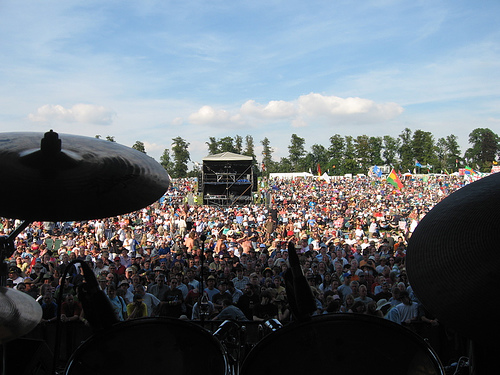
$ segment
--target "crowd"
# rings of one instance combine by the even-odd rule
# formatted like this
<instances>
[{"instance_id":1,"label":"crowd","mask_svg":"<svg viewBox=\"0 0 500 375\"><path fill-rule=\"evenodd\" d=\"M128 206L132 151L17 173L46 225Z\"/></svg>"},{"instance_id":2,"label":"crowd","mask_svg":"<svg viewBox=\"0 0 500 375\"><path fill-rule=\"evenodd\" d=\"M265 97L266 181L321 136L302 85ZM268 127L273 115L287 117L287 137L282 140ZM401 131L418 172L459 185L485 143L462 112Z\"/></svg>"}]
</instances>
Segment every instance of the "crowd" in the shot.
<instances>
[{"instance_id":1,"label":"crowd","mask_svg":"<svg viewBox=\"0 0 500 375\"><path fill-rule=\"evenodd\" d=\"M10 259L7 286L23 291L39 301L43 311L42 323L56 320L58 295L62 296L61 321L87 320L76 290L85 279L83 262L91 269L120 321L148 316L165 316L188 320L217 320L262 321L275 318L285 325L293 320L283 277L289 266L288 247L291 242L298 253L301 267L314 296L316 304L315 315L343 312L375 315L403 325L419 320L431 325L439 323L420 306L413 293L406 274L405 263L407 241L421 218L438 202L465 184L461 177L442 176L425 179L407 179L402 190L372 179L360 178L325 181L313 178L262 180L259 199L270 203L223 207L188 204L186 197L195 191L195 180L174 180L163 200L136 212L111 218L74 222L34 222L15 239L15 254ZM3 218L0 229L5 236L20 222Z\"/></svg>"}]
</instances>

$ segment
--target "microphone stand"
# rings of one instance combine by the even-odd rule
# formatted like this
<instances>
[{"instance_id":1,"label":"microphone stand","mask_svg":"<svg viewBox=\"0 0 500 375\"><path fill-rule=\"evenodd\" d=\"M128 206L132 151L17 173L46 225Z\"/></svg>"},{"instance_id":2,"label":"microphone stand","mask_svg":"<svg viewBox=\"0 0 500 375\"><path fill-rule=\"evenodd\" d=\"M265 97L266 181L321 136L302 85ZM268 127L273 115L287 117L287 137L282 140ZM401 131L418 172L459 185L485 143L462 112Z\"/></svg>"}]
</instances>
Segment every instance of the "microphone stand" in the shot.
<instances>
[{"instance_id":1,"label":"microphone stand","mask_svg":"<svg viewBox=\"0 0 500 375\"><path fill-rule=\"evenodd\" d=\"M208 311L208 306L204 306L203 302L204 296L204 272L205 252L205 248L206 235L203 230L203 232L200 236L201 244L201 252L200 261L201 265L200 276L200 294L198 302L198 307L200 316L201 326L204 327L205 325L205 321Z\"/></svg>"}]
</instances>

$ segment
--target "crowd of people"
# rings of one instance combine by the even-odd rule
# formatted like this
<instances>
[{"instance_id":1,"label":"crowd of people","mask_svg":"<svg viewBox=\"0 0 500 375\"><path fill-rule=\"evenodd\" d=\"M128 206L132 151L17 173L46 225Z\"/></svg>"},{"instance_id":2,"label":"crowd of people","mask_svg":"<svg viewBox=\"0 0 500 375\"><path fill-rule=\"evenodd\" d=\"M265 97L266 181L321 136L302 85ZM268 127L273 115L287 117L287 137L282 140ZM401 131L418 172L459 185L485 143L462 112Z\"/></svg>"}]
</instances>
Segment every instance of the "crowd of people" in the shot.
<instances>
[{"instance_id":1,"label":"crowd of people","mask_svg":"<svg viewBox=\"0 0 500 375\"><path fill-rule=\"evenodd\" d=\"M462 177L441 176L422 179L413 178L404 181L404 188L400 190L382 182L366 178L341 178L331 181L309 178L262 180L258 201L267 202L236 206L208 206L188 203L187 196L195 193L194 180L174 180L163 199L139 211L110 218L90 220L82 222L33 222L15 240L15 251L10 260L7 286L29 294L41 304L43 312L42 324L57 320L57 298L61 293L61 321L80 321L88 325L84 309L78 298L78 288L85 279L85 268L91 269L100 287L111 303L117 320L122 321L142 317L163 316L189 320L214 320L263 321L275 318L285 325L295 319L287 297L284 276L289 267L289 245L293 246L316 303L313 315L343 313L371 314L405 325L418 320L432 325L439 324L419 303L408 281L405 266L407 242L417 224L432 207L451 193L465 185ZM3 218L0 228L4 235L9 234L20 222Z\"/></svg>"}]
</instances>

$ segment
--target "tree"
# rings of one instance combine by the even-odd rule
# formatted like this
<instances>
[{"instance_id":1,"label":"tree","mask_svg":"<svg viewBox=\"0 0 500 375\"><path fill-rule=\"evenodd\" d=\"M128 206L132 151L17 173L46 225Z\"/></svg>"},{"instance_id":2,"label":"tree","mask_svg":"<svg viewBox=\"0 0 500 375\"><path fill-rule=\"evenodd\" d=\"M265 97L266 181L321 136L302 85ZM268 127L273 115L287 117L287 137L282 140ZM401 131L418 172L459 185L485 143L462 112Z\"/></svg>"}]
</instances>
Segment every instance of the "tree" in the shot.
<instances>
[{"instance_id":1,"label":"tree","mask_svg":"<svg viewBox=\"0 0 500 375\"><path fill-rule=\"evenodd\" d=\"M331 167L334 171L334 175L337 172L342 172L340 167L342 163L344 156L345 141L343 137L338 134L334 134L336 135L331 136L329 140L330 140L330 144L328 150L330 158L330 162L327 168Z\"/></svg>"},{"instance_id":2,"label":"tree","mask_svg":"<svg viewBox=\"0 0 500 375\"><path fill-rule=\"evenodd\" d=\"M234 152L238 154L242 154L243 150L243 139L241 136L237 135L234 138Z\"/></svg>"},{"instance_id":3,"label":"tree","mask_svg":"<svg viewBox=\"0 0 500 375\"><path fill-rule=\"evenodd\" d=\"M165 149L163 153L160 158L160 163L164 168L164 169L168 171L172 169L173 165L172 160L171 162L170 154L168 149Z\"/></svg>"},{"instance_id":4,"label":"tree","mask_svg":"<svg viewBox=\"0 0 500 375\"><path fill-rule=\"evenodd\" d=\"M356 160L357 157L352 136L345 136L345 140L344 157L338 172L341 175L348 173L354 173L352 174L358 173L359 166Z\"/></svg>"},{"instance_id":5,"label":"tree","mask_svg":"<svg viewBox=\"0 0 500 375\"><path fill-rule=\"evenodd\" d=\"M373 165L371 158L369 147L370 147L369 142L369 137L365 135L357 136L354 142L354 147L356 154L356 159L359 168L359 172L367 171L370 166Z\"/></svg>"},{"instance_id":6,"label":"tree","mask_svg":"<svg viewBox=\"0 0 500 375\"><path fill-rule=\"evenodd\" d=\"M237 150L234 144L234 141L232 137L228 136L221 138L218 141L220 152L228 152L237 153Z\"/></svg>"},{"instance_id":7,"label":"tree","mask_svg":"<svg viewBox=\"0 0 500 375\"><path fill-rule=\"evenodd\" d=\"M304 167L303 163L303 159L306 154L304 147L305 139L300 137L293 133L291 137L291 142L288 147L289 155L288 159L292 165L293 171L300 171Z\"/></svg>"},{"instance_id":8,"label":"tree","mask_svg":"<svg viewBox=\"0 0 500 375\"><path fill-rule=\"evenodd\" d=\"M460 157L461 152L460 147L458 143L458 138L456 135L452 134L446 137L446 144L445 142L446 147L447 155L446 155L448 163L447 164L448 167L452 168L453 162L456 167L461 158L461 155Z\"/></svg>"},{"instance_id":9,"label":"tree","mask_svg":"<svg viewBox=\"0 0 500 375\"><path fill-rule=\"evenodd\" d=\"M382 137L375 137L373 136L368 138L368 151L369 157L371 160L371 165L379 165L383 164L382 155L383 144L383 140Z\"/></svg>"},{"instance_id":10,"label":"tree","mask_svg":"<svg viewBox=\"0 0 500 375\"><path fill-rule=\"evenodd\" d=\"M256 162L256 159L255 150L253 137L251 135L247 135L245 138L245 148L243 152L242 153L243 155L250 156L254 159L254 162Z\"/></svg>"},{"instance_id":11,"label":"tree","mask_svg":"<svg viewBox=\"0 0 500 375\"><path fill-rule=\"evenodd\" d=\"M270 146L270 142L268 138L266 137L259 143L261 143L263 147L262 154L262 163L263 167L262 169L269 173L274 170L275 164L273 160L272 159L273 150Z\"/></svg>"},{"instance_id":12,"label":"tree","mask_svg":"<svg viewBox=\"0 0 500 375\"><path fill-rule=\"evenodd\" d=\"M444 138L439 138L436 144L437 154L439 164L442 170L450 171L455 170L458 166L459 161L461 160L460 153L460 148L458 144L458 141L456 136L452 134Z\"/></svg>"},{"instance_id":13,"label":"tree","mask_svg":"<svg viewBox=\"0 0 500 375\"><path fill-rule=\"evenodd\" d=\"M413 154L412 147L412 132L409 128L405 128L399 136L400 142L399 152L400 162L400 169L403 169L404 171L409 170L414 167L415 158Z\"/></svg>"},{"instance_id":14,"label":"tree","mask_svg":"<svg viewBox=\"0 0 500 375\"><path fill-rule=\"evenodd\" d=\"M106 140L111 142L115 142L114 136L108 136L110 135L106 136ZM96 140L97 139L101 139L102 138L101 135L95 135Z\"/></svg>"},{"instance_id":15,"label":"tree","mask_svg":"<svg viewBox=\"0 0 500 375\"><path fill-rule=\"evenodd\" d=\"M396 156L398 152L400 145L400 140L386 134L383 138L383 149L382 153L383 161L387 164L392 166L396 164L397 161Z\"/></svg>"},{"instance_id":16,"label":"tree","mask_svg":"<svg viewBox=\"0 0 500 375\"><path fill-rule=\"evenodd\" d=\"M438 160L435 143L433 135L429 132L424 131L420 130L416 130L413 135L411 144L412 148L413 157L415 161L419 161L423 165L429 165L435 168L438 164Z\"/></svg>"},{"instance_id":17,"label":"tree","mask_svg":"<svg viewBox=\"0 0 500 375\"><path fill-rule=\"evenodd\" d=\"M229 152L241 154L242 150L242 136L236 136L234 140L231 136L227 136L219 139L217 139L214 137L210 137L208 142L206 142L209 150L209 154L216 154L225 152Z\"/></svg>"},{"instance_id":18,"label":"tree","mask_svg":"<svg viewBox=\"0 0 500 375\"><path fill-rule=\"evenodd\" d=\"M281 157L279 163L276 164L275 169L276 172L285 173L295 172L293 165L290 160L289 158L283 157Z\"/></svg>"},{"instance_id":19,"label":"tree","mask_svg":"<svg viewBox=\"0 0 500 375\"><path fill-rule=\"evenodd\" d=\"M209 142L206 142L208 149L209 155L212 155L220 153L219 146L218 142L215 137L210 137L209 140Z\"/></svg>"},{"instance_id":20,"label":"tree","mask_svg":"<svg viewBox=\"0 0 500 375\"><path fill-rule=\"evenodd\" d=\"M145 147L144 143L140 141L136 141L134 145L131 147L134 149L141 152L146 153Z\"/></svg>"},{"instance_id":21,"label":"tree","mask_svg":"<svg viewBox=\"0 0 500 375\"><path fill-rule=\"evenodd\" d=\"M171 176L174 178L183 178L187 176L188 167L188 163L190 160L190 155L188 150L189 144L179 136L171 140L173 141L172 145L173 163Z\"/></svg>"},{"instance_id":22,"label":"tree","mask_svg":"<svg viewBox=\"0 0 500 375\"><path fill-rule=\"evenodd\" d=\"M469 144L473 145L465 151L465 158L472 168L478 168L483 172L488 172L490 169L492 164L500 150L500 141L499 136L489 129L487 128L475 128L469 135Z\"/></svg>"},{"instance_id":23,"label":"tree","mask_svg":"<svg viewBox=\"0 0 500 375\"><path fill-rule=\"evenodd\" d=\"M255 154L253 137L251 135L247 135L245 138L245 148L243 152L242 150L242 154L248 156L252 157L252 168L254 172L256 175L260 175L258 166L257 165L257 158Z\"/></svg>"},{"instance_id":24,"label":"tree","mask_svg":"<svg viewBox=\"0 0 500 375\"><path fill-rule=\"evenodd\" d=\"M323 145L315 144L311 146L311 151L306 158L306 159L310 160L309 166L313 172L317 172L317 166L320 165L320 169L323 171L327 169L329 160L329 154L327 149Z\"/></svg>"}]
</instances>

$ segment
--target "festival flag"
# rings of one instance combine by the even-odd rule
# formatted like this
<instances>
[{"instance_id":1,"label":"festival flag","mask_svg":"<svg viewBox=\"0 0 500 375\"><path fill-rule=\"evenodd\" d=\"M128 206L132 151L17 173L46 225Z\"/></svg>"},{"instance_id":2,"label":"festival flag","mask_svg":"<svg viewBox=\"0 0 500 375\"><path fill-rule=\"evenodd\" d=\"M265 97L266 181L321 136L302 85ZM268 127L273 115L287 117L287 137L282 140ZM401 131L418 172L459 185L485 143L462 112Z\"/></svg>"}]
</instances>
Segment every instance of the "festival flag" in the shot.
<instances>
[{"instance_id":1,"label":"festival flag","mask_svg":"<svg viewBox=\"0 0 500 375\"><path fill-rule=\"evenodd\" d=\"M471 167L467 166L465 166L465 174L469 174L471 175L476 174L476 170L475 172Z\"/></svg>"},{"instance_id":2,"label":"festival flag","mask_svg":"<svg viewBox=\"0 0 500 375\"><path fill-rule=\"evenodd\" d=\"M317 170L318 176L321 176L321 168L319 162L317 165Z\"/></svg>"},{"instance_id":3,"label":"festival flag","mask_svg":"<svg viewBox=\"0 0 500 375\"><path fill-rule=\"evenodd\" d=\"M382 172L380 168L378 166L374 166L373 168L373 172L379 179L382 175Z\"/></svg>"},{"instance_id":4,"label":"festival flag","mask_svg":"<svg viewBox=\"0 0 500 375\"><path fill-rule=\"evenodd\" d=\"M388 177L387 176L387 181L399 190L403 188L403 185L401 181L397 175L394 169L392 169L392 170Z\"/></svg>"},{"instance_id":5,"label":"festival flag","mask_svg":"<svg viewBox=\"0 0 500 375\"><path fill-rule=\"evenodd\" d=\"M418 160L415 161L415 166L420 167L422 167L421 163L418 162Z\"/></svg>"}]
</instances>

